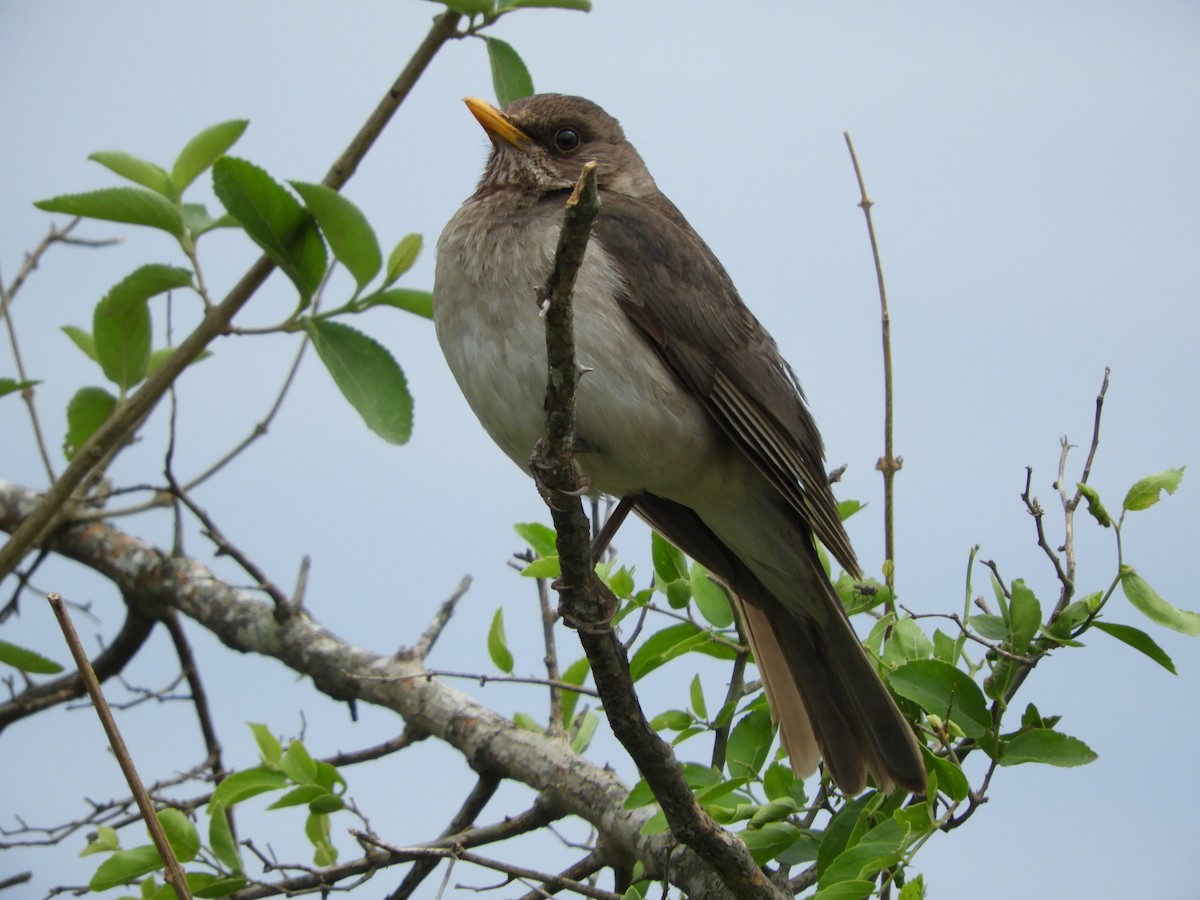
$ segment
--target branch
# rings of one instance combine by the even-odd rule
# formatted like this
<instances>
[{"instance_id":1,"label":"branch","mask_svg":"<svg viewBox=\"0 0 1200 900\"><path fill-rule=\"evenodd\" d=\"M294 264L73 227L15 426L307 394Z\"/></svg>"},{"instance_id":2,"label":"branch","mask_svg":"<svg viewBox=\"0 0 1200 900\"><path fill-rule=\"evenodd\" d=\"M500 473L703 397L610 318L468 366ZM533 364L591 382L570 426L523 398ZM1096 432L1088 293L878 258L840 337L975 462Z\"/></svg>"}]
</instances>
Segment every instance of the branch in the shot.
<instances>
[{"instance_id":1,"label":"branch","mask_svg":"<svg viewBox=\"0 0 1200 900\"><path fill-rule=\"evenodd\" d=\"M690 896L716 898L731 896L707 866L692 853L680 851L667 835L643 835L640 830L650 816L649 809L626 810L623 805L629 790L614 772L574 753L566 742L520 728L466 694L442 682L428 680L418 661L355 647L328 631L308 615L295 615L278 622L272 606L253 591L228 586L199 561L175 556L100 521L66 526L47 540L47 548L95 570L140 602L165 604L194 620L233 650L276 659L312 680L317 689L339 702L354 699L396 711L413 730L440 739L459 751L473 766L551 793L563 814L578 816L600 831L612 853L642 860L649 878L668 876ZM0 478L0 530L13 531L36 508L41 495Z\"/></svg>"},{"instance_id":2,"label":"branch","mask_svg":"<svg viewBox=\"0 0 1200 900\"><path fill-rule=\"evenodd\" d=\"M276 264L264 255L256 261L220 304L208 311L198 326L127 401L116 410L78 451L74 459L22 525L0 549L0 578L12 571L28 550L43 541L76 489L100 461L125 442L136 427L153 409L177 378L215 338L224 333L234 317L274 271ZM348 181L367 152L443 44L454 35L460 15L452 10L437 16L429 33L364 125L322 181L325 186L338 190Z\"/></svg>"},{"instance_id":3,"label":"branch","mask_svg":"<svg viewBox=\"0 0 1200 900\"><path fill-rule=\"evenodd\" d=\"M673 834L713 868L729 893L740 898L776 898L780 896L739 839L717 825L698 805L677 764L670 747L655 733L641 710L629 672L628 655L609 624L619 604L594 573L589 524L579 498L587 491L574 459L576 390L580 372L575 356L571 294L599 205L594 163L588 163L568 200L553 269L539 297L545 314L548 373L546 396L546 436L535 449L531 466L555 523L562 576L558 584L564 621L576 627L613 732L632 757L662 807Z\"/></svg>"},{"instance_id":4,"label":"branch","mask_svg":"<svg viewBox=\"0 0 1200 900\"><path fill-rule=\"evenodd\" d=\"M880 300L885 399L884 422L884 455L876 462L876 468L882 473L884 485L885 575L888 588L894 588L895 545L894 540L894 480L903 463L903 459L894 455L893 440L893 383L890 332L890 318L883 272L871 211L873 203L868 197L864 180L849 133L843 133L851 158L861 196L859 204L864 213L872 252ZM890 599L885 606L887 612L894 613L893 603Z\"/></svg>"}]
</instances>

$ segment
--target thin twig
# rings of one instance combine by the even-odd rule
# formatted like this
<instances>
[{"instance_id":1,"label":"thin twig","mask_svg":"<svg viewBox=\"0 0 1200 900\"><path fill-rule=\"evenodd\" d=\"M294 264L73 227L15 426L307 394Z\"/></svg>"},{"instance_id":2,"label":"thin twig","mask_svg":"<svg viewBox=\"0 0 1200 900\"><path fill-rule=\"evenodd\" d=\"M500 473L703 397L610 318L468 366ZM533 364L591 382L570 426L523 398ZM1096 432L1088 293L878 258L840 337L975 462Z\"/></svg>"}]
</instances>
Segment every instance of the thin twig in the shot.
<instances>
[{"instance_id":1,"label":"thin twig","mask_svg":"<svg viewBox=\"0 0 1200 900\"><path fill-rule=\"evenodd\" d=\"M173 851L155 811L154 806L144 786L106 702L102 690L72 623L61 594L51 593L47 598L63 632L66 642L75 661L114 754L136 801L156 849L164 865L164 880L172 886L179 900L190 900L191 896L184 872Z\"/></svg>"},{"instance_id":2,"label":"thin twig","mask_svg":"<svg viewBox=\"0 0 1200 900\"><path fill-rule=\"evenodd\" d=\"M465 576L447 599L443 602L431 623L412 648L399 651L398 655L423 661L430 653L434 645L451 618L458 603L471 586L472 580L470 576Z\"/></svg>"},{"instance_id":3,"label":"thin twig","mask_svg":"<svg viewBox=\"0 0 1200 900\"><path fill-rule=\"evenodd\" d=\"M873 202L869 199L861 169L849 133L843 133L851 158L861 197L859 204L864 213L875 268L880 304L885 397L884 424L884 455L876 462L876 468L882 473L884 485L884 526L885 548L884 574L888 587L894 589L895 544L894 531L894 480L903 463L903 459L894 455L893 436L893 395L892 354L890 336L890 317L882 265L871 212ZM885 604L886 613L894 613L894 602L889 599Z\"/></svg>"}]
</instances>

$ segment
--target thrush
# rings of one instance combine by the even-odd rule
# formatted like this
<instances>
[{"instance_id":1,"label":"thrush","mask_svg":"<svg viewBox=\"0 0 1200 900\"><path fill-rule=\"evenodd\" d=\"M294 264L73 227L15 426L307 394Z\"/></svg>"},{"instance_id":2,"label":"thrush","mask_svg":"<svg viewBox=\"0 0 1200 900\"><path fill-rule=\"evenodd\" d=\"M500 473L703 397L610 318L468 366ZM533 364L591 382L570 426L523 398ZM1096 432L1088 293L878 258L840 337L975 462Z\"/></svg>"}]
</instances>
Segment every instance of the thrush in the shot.
<instances>
[{"instance_id":1,"label":"thrush","mask_svg":"<svg viewBox=\"0 0 1200 900\"><path fill-rule=\"evenodd\" d=\"M814 538L856 579L861 573L827 481L823 444L798 380L766 330L744 304L724 268L674 205L663 195L616 119L584 98L546 93L515 101L502 111L475 97L465 101L493 143L481 180L444 229L438 241L433 310L438 342L466 399L492 440L523 469L544 429L545 335L536 297L552 266L566 199L586 162L595 160L601 206L574 290L576 358L585 371L577 392L577 460L595 491L632 502L638 515L729 587L794 772L805 777L823 760L832 780L848 794L862 791L869 775L880 789L922 792L926 785L922 754L912 728L873 668L820 562Z\"/></svg>"}]
</instances>

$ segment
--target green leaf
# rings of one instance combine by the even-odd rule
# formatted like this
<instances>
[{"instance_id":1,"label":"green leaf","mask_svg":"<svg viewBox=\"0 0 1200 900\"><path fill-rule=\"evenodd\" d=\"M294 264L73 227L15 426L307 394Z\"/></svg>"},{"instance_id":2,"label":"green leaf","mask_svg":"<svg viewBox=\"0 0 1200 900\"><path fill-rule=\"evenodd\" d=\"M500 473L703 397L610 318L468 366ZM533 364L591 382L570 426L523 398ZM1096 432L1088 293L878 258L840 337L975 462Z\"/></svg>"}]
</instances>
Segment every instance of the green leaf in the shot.
<instances>
[{"instance_id":1,"label":"green leaf","mask_svg":"<svg viewBox=\"0 0 1200 900\"><path fill-rule=\"evenodd\" d=\"M726 644L717 641L707 632L690 622L686 622L660 630L647 639L635 652L630 662L631 676L635 682L655 669L675 658L688 652L699 652L721 659L733 659L736 655L734 650Z\"/></svg>"},{"instance_id":2,"label":"green leaf","mask_svg":"<svg viewBox=\"0 0 1200 900\"><path fill-rule=\"evenodd\" d=\"M10 394L20 392L35 386L41 382L37 380L30 380L18 381L11 378L4 377L0 379L0 397Z\"/></svg>"},{"instance_id":3,"label":"green leaf","mask_svg":"<svg viewBox=\"0 0 1200 900\"><path fill-rule=\"evenodd\" d=\"M875 886L873 881L862 879L854 879L854 880L838 882L819 889L811 900L864 900L874 892Z\"/></svg>"},{"instance_id":4,"label":"green leaf","mask_svg":"<svg viewBox=\"0 0 1200 900\"><path fill-rule=\"evenodd\" d=\"M1200 635L1200 614L1173 606L1157 594L1153 589L1131 566L1122 565L1120 571L1121 586L1126 596L1135 607L1153 621L1166 627L1190 636Z\"/></svg>"},{"instance_id":5,"label":"green leaf","mask_svg":"<svg viewBox=\"0 0 1200 900\"><path fill-rule=\"evenodd\" d=\"M552 527L539 522L515 523L513 528L521 539L531 548L537 557L557 556L556 533Z\"/></svg>"},{"instance_id":6,"label":"green leaf","mask_svg":"<svg viewBox=\"0 0 1200 900\"><path fill-rule=\"evenodd\" d=\"M82 857L96 853L109 853L120 848L119 838L115 829L106 825L98 825L94 836L79 856Z\"/></svg>"},{"instance_id":7,"label":"green leaf","mask_svg":"<svg viewBox=\"0 0 1200 900\"><path fill-rule=\"evenodd\" d=\"M838 501L837 506L838 519L844 522L861 510L866 507L867 504L861 501L853 499Z\"/></svg>"},{"instance_id":8,"label":"green leaf","mask_svg":"<svg viewBox=\"0 0 1200 900\"><path fill-rule=\"evenodd\" d=\"M991 728L991 717L987 709L986 701L978 685L964 672L940 659L911 660L889 674L888 680L893 690L899 695L915 702L928 712L944 718L948 715L968 737L978 738Z\"/></svg>"},{"instance_id":9,"label":"green leaf","mask_svg":"<svg viewBox=\"0 0 1200 900\"><path fill-rule=\"evenodd\" d=\"M1100 525L1106 528L1111 526L1112 519L1101 501L1098 493L1094 488L1081 482L1077 482L1077 488L1082 496L1087 500L1088 510Z\"/></svg>"},{"instance_id":10,"label":"green leaf","mask_svg":"<svg viewBox=\"0 0 1200 900\"><path fill-rule=\"evenodd\" d=\"M932 643L914 619L906 617L896 621L884 652L884 660L890 665L897 665L909 660L924 659L933 656L933 647Z\"/></svg>"},{"instance_id":11,"label":"green leaf","mask_svg":"<svg viewBox=\"0 0 1200 900\"><path fill-rule=\"evenodd\" d=\"M239 846L234 838L227 811L220 803L210 800L207 809L209 820L209 844L218 861L228 869L236 873L241 873L243 869Z\"/></svg>"},{"instance_id":12,"label":"green leaf","mask_svg":"<svg viewBox=\"0 0 1200 900\"><path fill-rule=\"evenodd\" d=\"M650 721L651 727L657 731L667 730L680 731L690 727L694 721L693 715L683 710L667 710L654 716Z\"/></svg>"},{"instance_id":13,"label":"green leaf","mask_svg":"<svg viewBox=\"0 0 1200 900\"><path fill-rule=\"evenodd\" d=\"M247 723L254 737L262 759L269 765L279 765L283 752L281 743L264 723Z\"/></svg>"},{"instance_id":14,"label":"green leaf","mask_svg":"<svg viewBox=\"0 0 1200 900\"><path fill-rule=\"evenodd\" d=\"M992 641L1003 641L1009 634L1008 626L1002 616L991 614L976 614L967 617L967 623L979 636Z\"/></svg>"},{"instance_id":15,"label":"green leaf","mask_svg":"<svg viewBox=\"0 0 1200 900\"><path fill-rule=\"evenodd\" d=\"M775 858L794 843L801 834L800 830L792 823L781 821L770 821L762 823L761 827L748 828L739 834L757 864L763 865Z\"/></svg>"},{"instance_id":16,"label":"green leaf","mask_svg":"<svg viewBox=\"0 0 1200 900\"><path fill-rule=\"evenodd\" d=\"M1074 767L1092 762L1099 757L1085 743L1076 738L1044 728L1024 730L1001 742L999 763L1002 767L1032 762L1049 764L1060 767Z\"/></svg>"},{"instance_id":17,"label":"green leaf","mask_svg":"<svg viewBox=\"0 0 1200 900\"><path fill-rule=\"evenodd\" d=\"M242 135L249 124L247 120L231 120L208 127L189 140L174 163L171 174L171 181L177 196L182 195L190 184L201 174L214 164Z\"/></svg>"},{"instance_id":18,"label":"green leaf","mask_svg":"<svg viewBox=\"0 0 1200 900\"><path fill-rule=\"evenodd\" d=\"M317 798L328 795L328 791L316 784L303 784L285 793L285 794L266 808L271 810L306 805Z\"/></svg>"},{"instance_id":19,"label":"green leaf","mask_svg":"<svg viewBox=\"0 0 1200 900\"><path fill-rule=\"evenodd\" d=\"M511 674L514 666L514 659L508 647L504 630L503 609L496 609L488 634L487 645L489 656L496 667L507 674Z\"/></svg>"},{"instance_id":20,"label":"green leaf","mask_svg":"<svg viewBox=\"0 0 1200 900\"><path fill-rule=\"evenodd\" d=\"M561 576L561 568L559 559L557 555L538 558L521 570L520 574L524 577L550 579L555 579Z\"/></svg>"},{"instance_id":21,"label":"green leaf","mask_svg":"<svg viewBox=\"0 0 1200 900\"><path fill-rule=\"evenodd\" d=\"M63 451L68 460L72 460L77 452L113 412L117 405L118 399L100 387L85 387L78 390L69 402L67 410L67 432L64 440Z\"/></svg>"},{"instance_id":22,"label":"green leaf","mask_svg":"<svg viewBox=\"0 0 1200 900\"><path fill-rule=\"evenodd\" d=\"M322 184L291 181L291 185L300 195L320 227L336 259L344 265L354 278L359 292L377 275L382 265L382 254L374 231L359 208L338 192Z\"/></svg>"},{"instance_id":23,"label":"green leaf","mask_svg":"<svg viewBox=\"0 0 1200 900\"><path fill-rule=\"evenodd\" d=\"M0 639L0 662L27 673L34 674L56 674L64 671L62 666L36 652Z\"/></svg>"},{"instance_id":24,"label":"green leaf","mask_svg":"<svg viewBox=\"0 0 1200 900\"><path fill-rule=\"evenodd\" d=\"M210 803L215 802L227 809L244 800L262 793L287 787L289 783L286 775L281 771L260 767L234 773L225 778L214 791Z\"/></svg>"},{"instance_id":25,"label":"green leaf","mask_svg":"<svg viewBox=\"0 0 1200 900\"><path fill-rule=\"evenodd\" d=\"M121 151L99 151L89 155L88 159L99 163L120 176L152 190L169 199L173 199L171 179L167 172L155 164Z\"/></svg>"},{"instance_id":26,"label":"green leaf","mask_svg":"<svg viewBox=\"0 0 1200 900\"><path fill-rule=\"evenodd\" d=\"M157 811L157 816L173 852L180 863L188 863L197 856L200 846L200 838L194 823L178 809L168 808Z\"/></svg>"},{"instance_id":27,"label":"green leaf","mask_svg":"<svg viewBox=\"0 0 1200 900\"><path fill-rule=\"evenodd\" d=\"M1022 579L1015 579L1011 588L1012 596L1009 607L1010 623L1009 640L1012 651L1018 654L1024 654L1041 626L1041 608L1038 600L1031 589L1027 587Z\"/></svg>"},{"instance_id":28,"label":"green leaf","mask_svg":"<svg viewBox=\"0 0 1200 900\"><path fill-rule=\"evenodd\" d=\"M503 11L519 8L557 8L587 12L591 11L592 5L591 0L500 0L498 8Z\"/></svg>"},{"instance_id":29,"label":"green leaf","mask_svg":"<svg viewBox=\"0 0 1200 900\"><path fill-rule=\"evenodd\" d=\"M1179 485L1186 467L1172 469L1141 479L1132 486L1126 496L1123 505L1125 510L1132 511L1144 510L1159 502L1162 490L1172 495Z\"/></svg>"},{"instance_id":30,"label":"green leaf","mask_svg":"<svg viewBox=\"0 0 1200 900\"><path fill-rule=\"evenodd\" d=\"M247 885L246 879L239 876L232 877L205 872L193 872L185 872L185 879L192 896L200 900L212 900L212 898L222 898L235 893ZM148 900L177 900L177 895L173 886L165 883L153 893Z\"/></svg>"},{"instance_id":31,"label":"green leaf","mask_svg":"<svg viewBox=\"0 0 1200 900\"><path fill-rule=\"evenodd\" d=\"M938 788L954 801L960 802L966 799L969 794L970 787L966 776L960 766L949 760L938 756L923 747L923 754L927 770L932 777L936 772Z\"/></svg>"},{"instance_id":32,"label":"green leaf","mask_svg":"<svg viewBox=\"0 0 1200 900\"><path fill-rule=\"evenodd\" d=\"M572 752L579 753L585 752L592 740L600 720L598 714L594 711L589 711L583 718L577 731L571 742Z\"/></svg>"},{"instance_id":33,"label":"green leaf","mask_svg":"<svg viewBox=\"0 0 1200 900\"><path fill-rule=\"evenodd\" d=\"M339 795L345 792L348 786L340 771L333 765L322 760L315 760L317 772L315 783L328 791Z\"/></svg>"},{"instance_id":34,"label":"green leaf","mask_svg":"<svg viewBox=\"0 0 1200 900\"><path fill-rule=\"evenodd\" d=\"M360 302L363 309L371 308L377 306L389 306L406 311L432 321L433 313L433 301L432 292L414 289L391 288L368 296Z\"/></svg>"},{"instance_id":35,"label":"green leaf","mask_svg":"<svg viewBox=\"0 0 1200 900\"><path fill-rule=\"evenodd\" d=\"M494 37L485 37L496 96L500 107L504 107L515 100L532 95L534 88L531 76L521 57L511 45Z\"/></svg>"},{"instance_id":36,"label":"green leaf","mask_svg":"<svg viewBox=\"0 0 1200 900\"><path fill-rule=\"evenodd\" d=\"M313 799L309 803L309 809L311 813L318 814L330 814L339 811L345 807L345 801L340 797L326 791Z\"/></svg>"},{"instance_id":37,"label":"green leaf","mask_svg":"<svg viewBox=\"0 0 1200 900\"><path fill-rule=\"evenodd\" d=\"M307 318L303 323L322 361L345 397L358 412L370 429L389 443L402 444L409 440L412 426L413 403L404 374L388 350L373 339L350 327L337 322Z\"/></svg>"},{"instance_id":38,"label":"green leaf","mask_svg":"<svg viewBox=\"0 0 1200 900\"><path fill-rule=\"evenodd\" d=\"M446 7L469 17L477 15L491 15L495 8L495 0L438 0Z\"/></svg>"},{"instance_id":39,"label":"green leaf","mask_svg":"<svg viewBox=\"0 0 1200 900\"><path fill-rule=\"evenodd\" d=\"M221 202L247 233L291 279L306 303L318 288L326 268L326 258L323 244L312 219L298 201L261 168L243 159L223 156L213 165L213 188Z\"/></svg>"},{"instance_id":40,"label":"green leaf","mask_svg":"<svg viewBox=\"0 0 1200 900\"><path fill-rule=\"evenodd\" d=\"M919 875L905 883L898 893L897 900L925 900L925 887L923 875Z\"/></svg>"},{"instance_id":41,"label":"green leaf","mask_svg":"<svg viewBox=\"0 0 1200 900\"><path fill-rule=\"evenodd\" d=\"M227 213L213 219L204 205L195 203L183 203L181 207L185 224L194 239L214 229L221 228L239 227L238 222Z\"/></svg>"},{"instance_id":42,"label":"green leaf","mask_svg":"<svg viewBox=\"0 0 1200 900\"><path fill-rule=\"evenodd\" d=\"M1173 662L1169 656L1148 634L1134 627L1122 624L1097 621L1093 626L1141 652L1173 674L1177 674Z\"/></svg>"},{"instance_id":43,"label":"green leaf","mask_svg":"<svg viewBox=\"0 0 1200 900\"><path fill-rule=\"evenodd\" d=\"M730 733L726 750L726 766L731 776L752 778L757 776L768 757L773 737L773 731L770 712L760 709L747 714L736 724Z\"/></svg>"},{"instance_id":44,"label":"green leaf","mask_svg":"<svg viewBox=\"0 0 1200 900\"><path fill-rule=\"evenodd\" d=\"M192 278L190 271L181 268L154 264L140 267L112 288L96 306L93 318L93 338L97 357L106 377L125 391L145 378L149 364L151 349L151 321L147 301L152 297L169 290L191 286Z\"/></svg>"},{"instance_id":45,"label":"green leaf","mask_svg":"<svg viewBox=\"0 0 1200 900\"><path fill-rule=\"evenodd\" d=\"M882 869L892 867L898 862L910 832L909 826L892 819L888 819L871 829L856 842L847 847L822 871L819 882L822 888L845 882L850 882L872 877Z\"/></svg>"},{"instance_id":46,"label":"green leaf","mask_svg":"<svg viewBox=\"0 0 1200 900\"><path fill-rule=\"evenodd\" d=\"M297 784L310 785L315 783L317 774L316 763L300 740L293 740L289 744L279 762L279 767L286 776Z\"/></svg>"},{"instance_id":47,"label":"green leaf","mask_svg":"<svg viewBox=\"0 0 1200 900\"><path fill-rule=\"evenodd\" d=\"M724 589L710 578L708 570L699 563L694 563L690 571L690 581L691 593L702 616L716 628L729 628L734 620L728 597Z\"/></svg>"},{"instance_id":48,"label":"green leaf","mask_svg":"<svg viewBox=\"0 0 1200 900\"><path fill-rule=\"evenodd\" d=\"M560 676L560 680L573 685L582 686L590 671L590 663L586 656L571 664ZM564 690L562 694L562 723L564 727L570 727L580 695L574 691Z\"/></svg>"},{"instance_id":49,"label":"green leaf","mask_svg":"<svg viewBox=\"0 0 1200 900\"><path fill-rule=\"evenodd\" d=\"M146 375L147 378L153 375L164 362L174 353L177 348L168 346L152 350L147 368ZM203 350L195 357L189 365L193 365L211 357L213 353L207 350Z\"/></svg>"},{"instance_id":50,"label":"green leaf","mask_svg":"<svg viewBox=\"0 0 1200 900\"><path fill-rule=\"evenodd\" d=\"M94 361L99 362L94 340L91 334L78 327L69 325L65 325L60 328L86 356Z\"/></svg>"},{"instance_id":51,"label":"green leaf","mask_svg":"<svg viewBox=\"0 0 1200 900\"><path fill-rule=\"evenodd\" d=\"M421 252L423 245L423 236L417 233L410 233L401 239L393 249L388 258L383 286L387 288L396 281L412 267Z\"/></svg>"},{"instance_id":52,"label":"green leaf","mask_svg":"<svg viewBox=\"0 0 1200 900\"><path fill-rule=\"evenodd\" d=\"M691 707L697 718L701 720L707 720L707 710L701 681L699 675L695 675L690 685L689 691Z\"/></svg>"},{"instance_id":53,"label":"green leaf","mask_svg":"<svg viewBox=\"0 0 1200 900\"><path fill-rule=\"evenodd\" d=\"M656 532L652 532L651 539L651 551L654 570L661 582L665 585L678 580L689 580L689 574L685 557L681 551Z\"/></svg>"},{"instance_id":54,"label":"green leaf","mask_svg":"<svg viewBox=\"0 0 1200 900\"><path fill-rule=\"evenodd\" d=\"M86 193L63 195L34 203L36 207L45 211L149 227L165 231L180 239L184 236L183 218L179 207L159 194L149 190L131 187L112 187Z\"/></svg>"},{"instance_id":55,"label":"green leaf","mask_svg":"<svg viewBox=\"0 0 1200 900\"><path fill-rule=\"evenodd\" d=\"M97 892L131 882L162 867L162 862L157 851L153 845L144 845L132 849L116 851L98 867L88 884L89 889Z\"/></svg>"}]
</instances>

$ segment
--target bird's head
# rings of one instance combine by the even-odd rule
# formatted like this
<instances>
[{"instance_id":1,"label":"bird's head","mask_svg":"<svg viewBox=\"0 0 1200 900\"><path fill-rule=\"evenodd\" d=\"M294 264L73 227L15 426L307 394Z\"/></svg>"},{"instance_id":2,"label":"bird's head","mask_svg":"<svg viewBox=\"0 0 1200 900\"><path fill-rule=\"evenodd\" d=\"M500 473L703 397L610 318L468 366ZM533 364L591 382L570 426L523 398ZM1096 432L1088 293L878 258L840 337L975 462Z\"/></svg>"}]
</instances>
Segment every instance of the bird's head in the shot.
<instances>
[{"instance_id":1,"label":"bird's head","mask_svg":"<svg viewBox=\"0 0 1200 900\"><path fill-rule=\"evenodd\" d=\"M597 105L584 98L557 94L540 94L517 100L501 110L478 98L466 98L464 102L492 139L493 147L479 188L515 188L540 194L571 188L578 179L584 163L594 160L597 164L598 183L602 189L635 197L645 196L658 190L639 154L626 139L619 122Z\"/></svg>"}]
</instances>

